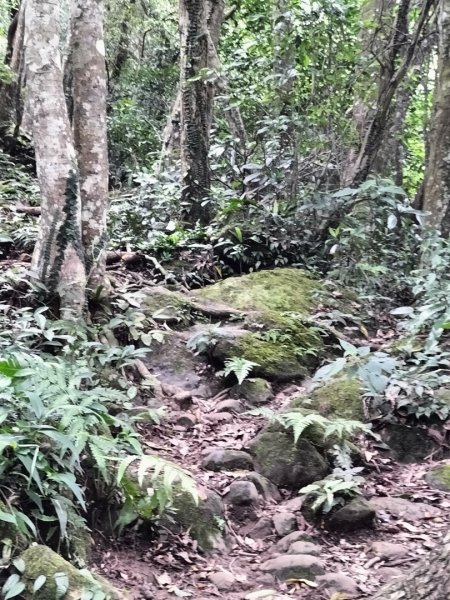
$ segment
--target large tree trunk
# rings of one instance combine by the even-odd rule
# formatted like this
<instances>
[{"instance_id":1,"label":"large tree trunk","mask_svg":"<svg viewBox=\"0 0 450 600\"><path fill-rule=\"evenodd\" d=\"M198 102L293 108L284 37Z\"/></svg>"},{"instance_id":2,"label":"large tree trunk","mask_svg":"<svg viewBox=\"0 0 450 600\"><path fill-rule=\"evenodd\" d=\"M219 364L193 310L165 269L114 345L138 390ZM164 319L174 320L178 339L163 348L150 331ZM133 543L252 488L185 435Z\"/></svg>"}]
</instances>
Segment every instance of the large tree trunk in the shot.
<instances>
[{"instance_id":1,"label":"large tree trunk","mask_svg":"<svg viewBox=\"0 0 450 600\"><path fill-rule=\"evenodd\" d=\"M32 130L38 177L42 200L42 208L40 228L31 266L32 275L44 283L51 294L59 294L62 318L81 317L84 306L86 281L81 233L81 206L76 158L64 93L60 49L60 12L59 3L52 0L27 0L25 24L25 59L28 101L32 117Z\"/></svg>"},{"instance_id":2,"label":"large tree trunk","mask_svg":"<svg viewBox=\"0 0 450 600\"><path fill-rule=\"evenodd\" d=\"M394 580L390 583L380 589L370 600L450 600L450 534L447 534L442 543L437 546L428 556L418 563L416 567L409 572L403 577Z\"/></svg>"},{"instance_id":3,"label":"large tree trunk","mask_svg":"<svg viewBox=\"0 0 450 600\"><path fill-rule=\"evenodd\" d=\"M432 226L441 229L443 234L448 236L450 232L450 95L450 0L441 0L439 16L439 52L438 79L434 97L429 154L424 186L423 209L430 212L428 223Z\"/></svg>"},{"instance_id":4,"label":"large tree trunk","mask_svg":"<svg viewBox=\"0 0 450 600\"><path fill-rule=\"evenodd\" d=\"M183 182L182 201L186 207L188 219L191 223L200 222L203 226L211 221L212 213L210 190L210 166L209 161L210 133L214 93L213 83L203 80L204 71L209 67L208 60L209 54L208 5L206 0L180 0L181 65L180 80L181 102L181 157Z\"/></svg>"},{"instance_id":5,"label":"large tree trunk","mask_svg":"<svg viewBox=\"0 0 450 600\"><path fill-rule=\"evenodd\" d=\"M73 17L72 44L73 95L74 103L73 124L75 145L78 157L82 211L81 216L82 240L84 250L88 289L92 292L101 290L106 291L105 280L107 234L106 221L108 205L108 159L106 113L107 89L104 40L103 33L103 14L104 8L102 0L77 0Z\"/></svg>"}]
</instances>

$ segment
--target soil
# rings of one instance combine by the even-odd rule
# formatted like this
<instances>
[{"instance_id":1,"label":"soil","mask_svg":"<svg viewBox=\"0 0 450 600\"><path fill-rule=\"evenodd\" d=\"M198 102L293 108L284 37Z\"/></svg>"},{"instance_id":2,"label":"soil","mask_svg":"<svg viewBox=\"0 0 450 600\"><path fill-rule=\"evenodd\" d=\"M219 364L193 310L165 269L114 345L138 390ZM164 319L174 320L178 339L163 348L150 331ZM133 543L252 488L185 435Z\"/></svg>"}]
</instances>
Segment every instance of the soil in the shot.
<instances>
[{"instance_id":1,"label":"soil","mask_svg":"<svg viewBox=\"0 0 450 600\"><path fill-rule=\"evenodd\" d=\"M265 502L256 509L242 514L227 514L231 543L229 550L208 554L202 553L187 533L178 536L163 530L156 532L137 527L129 529L119 540L98 535L92 568L120 588L127 589L131 600L148 599L191 598L197 600L207 600L222 596L232 600L244 600L247 594L260 590L275 590L274 595L265 597L276 599L295 597L305 600L319 600L332 598L330 591L319 589L315 583L303 579L282 584L260 570L260 565L275 554L276 533L260 539L253 539L248 535L249 523L263 517L269 518L282 509L288 510L292 495L282 490L282 503ZM301 512L297 511L298 528L311 534L322 547L321 557L327 573L341 572L351 577L358 586L358 595L348 597L367 598L381 585L384 575L383 567L394 567L405 571L430 549L448 526L447 516L450 505L450 494L430 489L422 476L437 462L431 458L422 464L398 465L381 450L366 443L364 451L366 464L364 495L369 498L375 496L395 496L428 503L443 510L440 516L411 523L406 515L399 519L379 514L374 528L344 535L331 533L307 522ZM173 423L174 413L169 421L158 426L142 424L140 430L150 452L155 452L189 469L200 483L223 496L235 478L241 476L242 472L212 472L203 470L200 465L204 454L212 447L243 449L265 422L262 418L247 413L224 416L224 421L209 420L218 401L228 397L226 392L211 399L194 398L194 403L189 411L197 423L190 429ZM370 553L370 544L376 541L399 543L405 547L405 554L392 560L381 560ZM226 570L233 574L236 583L220 591L208 578L213 573ZM277 408L302 388L292 384L279 390L269 407Z\"/></svg>"}]
</instances>

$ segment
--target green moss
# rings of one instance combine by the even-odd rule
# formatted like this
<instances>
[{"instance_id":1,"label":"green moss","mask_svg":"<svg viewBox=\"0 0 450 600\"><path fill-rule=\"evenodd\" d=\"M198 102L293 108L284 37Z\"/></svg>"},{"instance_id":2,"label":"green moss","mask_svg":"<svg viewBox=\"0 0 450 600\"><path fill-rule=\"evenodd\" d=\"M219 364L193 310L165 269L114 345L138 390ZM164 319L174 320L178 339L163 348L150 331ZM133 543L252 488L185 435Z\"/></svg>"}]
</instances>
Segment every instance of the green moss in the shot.
<instances>
[{"instance_id":1,"label":"green moss","mask_svg":"<svg viewBox=\"0 0 450 600\"><path fill-rule=\"evenodd\" d=\"M314 293L322 290L321 284L304 271L292 268L282 268L268 271L262 271L238 277L230 278L213 285L197 290L193 294L200 299L218 301L227 304L238 310L248 311L253 310L295 312L305 314L309 313L313 303Z\"/></svg>"},{"instance_id":2,"label":"green moss","mask_svg":"<svg viewBox=\"0 0 450 600\"><path fill-rule=\"evenodd\" d=\"M261 378L250 378L252 379L247 379L240 385L235 386L232 391L233 394L246 399L249 403L254 405L263 404L269 401L273 394L272 386L269 382Z\"/></svg>"},{"instance_id":3,"label":"green moss","mask_svg":"<svg viewBox=\"0 0 450 600\"><path fill-rule=\"evenodd\" d=\"M450 464L444 464L446 465L441 465L432 469L426 476L427 481L435 488L446 492L450 491Z\"/></svg>"},{"instance_id":4,"label":"green moss","mask_svg":"<svg viewBox=\"0 0 450 600\"><path fill-rule=\"evenodd\" d=\"M179 292L171 291L164 287L160 286L156 286L153 288L148 288L144 291L146 295L142 304L142 308L146 314L163 319L164 315L168 317L166 320L171 320L184 319L191 309L191 304L188 298Z\"/></svg>"},{"instance_id":5,"label":"green moss","mask_svg":"<svg viewBox=\"0 0 450 600\"><path fill-rule=\"evenodd\" d=\"M89 591L102 591L108 599L117 599L123 598L122 594L111 586L104 580L87 573L78 570L60 556L44 545L33 545L22 553L21 557L25 564L23 579L27 586L27 593L22 594L26 597L35 600L54 600L57 596L57 587L55 579L55 574L62 573L68 577L69 589L64 597L71 598L81 598L84 590ZM41 589L33 595L33 584L39 575L43 575L47 578Z\"/></svg>"},{"instance_id":6,"label":"green moss","mask_svg":"<svg viewBox=\"0 0 450 600\"><path fill-rule=\"evenodd\" d=\"M346 419L357 420L363 421L365 417L363 408L362 395L360 384L358 380L353 378L339 378L317 388L313 392L310 396L312 402L310 406L316 409L325 416L333 416Z\"/></svg>"}]
</instances>

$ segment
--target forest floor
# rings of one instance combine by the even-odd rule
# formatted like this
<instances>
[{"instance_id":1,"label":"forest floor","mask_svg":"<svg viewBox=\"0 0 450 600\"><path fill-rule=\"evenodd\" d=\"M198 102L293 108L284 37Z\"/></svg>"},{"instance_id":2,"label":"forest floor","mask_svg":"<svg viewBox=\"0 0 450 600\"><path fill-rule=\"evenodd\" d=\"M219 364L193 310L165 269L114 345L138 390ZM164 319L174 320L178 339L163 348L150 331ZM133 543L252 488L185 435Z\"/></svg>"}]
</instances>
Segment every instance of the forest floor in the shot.
<instances>
[{"instance_id":1,"label":"forest floor","mask_svg":"<svg viewBox=\"0 0 450 600\"><path fill-rule=\"evenodd\" d=\"M431 489L422 476L436 463L432 457L420 464L398 464L376 447L367 446L365 452L371 466L364 487L365 498L388 496L406 498L413 502L426 503L430 508L417 515L407 510L396 514L378 512L374 528L346 534L335 534L309 524L302 515L298 496L286 493L279 502L263 501L251 511L241 515L228 513L226 518L230 534L228 549L208 554L202 553L188 534L178 535L164 531L157 537L150 531L129 530L119 541L98 537L93 567L118 587L128 589L132 599L191 598L197 600L209 600L221 596L234 600L265 598L275 600L298 598L307 600L367 598L386 580L407 570L430 549L448 526L448 513L450 506L450 494ZM224 496L233 480L243 474L237 471L216 473L202 469L201 460L211 447L243 449L263 424L263 419L247 414L223 414L216 420L215 409L218 399L198 400L190 409L195 424L191 427L179 425L141 425L140 429L150 450L183 465L194 474L198 482ZM277 554L276 542L280 538L263 525L276 513L288 511L296 515L298 529L310 535L321 548L320 557L327 573L342 573L352 578L357 587L351 594L335 594L332 589L320 589L313 581L303 580L281 583L259 569L262 563ZM291 384L280 388L270 404L276 409L301 388ZM372 546L374 542L393 543L398 546L385 549Z\"/></svg>"}]
</instances>

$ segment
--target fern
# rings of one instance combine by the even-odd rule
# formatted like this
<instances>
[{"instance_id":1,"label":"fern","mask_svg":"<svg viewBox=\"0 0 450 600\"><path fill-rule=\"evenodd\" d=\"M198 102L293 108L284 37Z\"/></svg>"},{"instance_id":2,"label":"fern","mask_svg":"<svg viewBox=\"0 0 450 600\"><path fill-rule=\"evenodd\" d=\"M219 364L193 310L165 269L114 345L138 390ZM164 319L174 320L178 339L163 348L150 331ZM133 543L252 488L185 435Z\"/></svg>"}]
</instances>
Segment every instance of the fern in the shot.
<instances>
[{"instance_id":1,"label":"fern","mask_svg":"<svg viewBox=\"0 0 450 600\"><path fill-rule=\"evenodd\" d=\"M340 479L329 478L331 479L324 479L302 488L298 493L304 495L306 499L313 498L314 500L311 505L312 512L319 512L328 513L337 505L342 505L349 499L359 494L360 490L356 481L353 480L347 481Z\"/></svg>"},{"instance_id":2,"label":"fern","mask_svg":"<svg viewBox=\"0 0 450 600\"><path fill-rule=\"evenodd\" d=\"M234 374L236 377L239 385L242 385L243 381L247 378L251 371L252 371L253 367L258 366L258 364L241 357L231 357L233 358L226 359L224 365L224 369L219 374L227 377L231 374Z\"/></svg>"}]
</instances>

